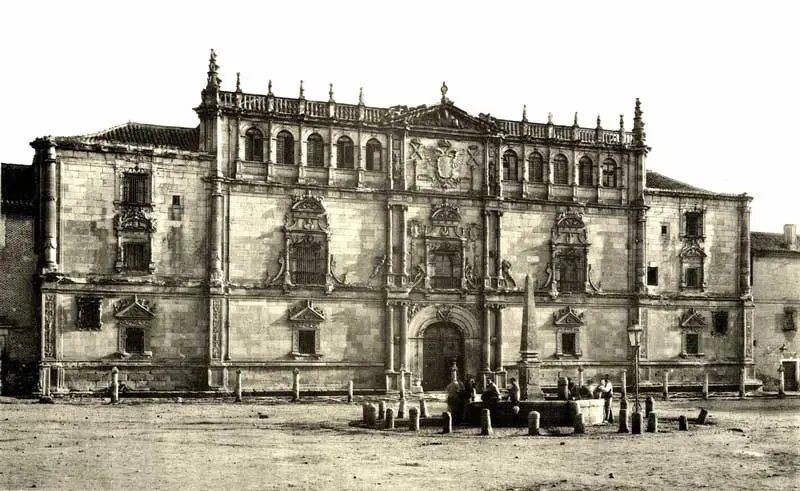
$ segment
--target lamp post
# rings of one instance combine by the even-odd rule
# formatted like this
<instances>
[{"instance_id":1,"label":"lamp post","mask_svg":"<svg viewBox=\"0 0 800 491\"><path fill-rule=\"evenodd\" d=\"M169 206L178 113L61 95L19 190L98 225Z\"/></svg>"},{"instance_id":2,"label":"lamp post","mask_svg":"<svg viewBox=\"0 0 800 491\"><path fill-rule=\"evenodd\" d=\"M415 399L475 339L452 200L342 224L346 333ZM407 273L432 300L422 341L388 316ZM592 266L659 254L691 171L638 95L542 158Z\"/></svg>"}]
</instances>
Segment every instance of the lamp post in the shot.
<instances>
[{"instance_id":1,"label":"lamp post","mask_svg":"<svg viewBox=\"0 0 800 491\"><path fill-rule=\"evenodd\" d=\"M628 330L629 341L634 350L634 398L634 413L641 413L641 406L639 400L640 373L639 366L641 334L643 330L639 324L635 322Z\"/></svg>"}]
</instances>

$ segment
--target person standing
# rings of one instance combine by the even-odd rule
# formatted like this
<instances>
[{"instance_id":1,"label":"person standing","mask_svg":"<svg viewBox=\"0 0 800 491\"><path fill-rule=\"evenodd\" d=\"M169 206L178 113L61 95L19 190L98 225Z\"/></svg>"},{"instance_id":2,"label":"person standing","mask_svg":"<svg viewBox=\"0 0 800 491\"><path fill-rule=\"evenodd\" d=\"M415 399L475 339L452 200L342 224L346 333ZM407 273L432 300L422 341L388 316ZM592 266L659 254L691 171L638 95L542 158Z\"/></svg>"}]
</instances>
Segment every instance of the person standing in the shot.
<instances>
[{"instance_id":1,"label":"person standing","mask_svg":"<svg viewBox=\"0 0 800 491\"><path fill-rule=\"evenodd\" d=\"M613 410L612 406L613 396L613 387L607 374L602 380L601 378L601 383L598 387L601 397L604 401L604 414L603 418L604 422L613 423Z\"/></svg>"},{"instance_id":2,"label":"person standing","mask_svg":"<svg viewBox=\"0 0 800 491\"><path fill-rule=\"evenodd\" d=\"M517 405L520 400L520 387L515 378L511 378L510 381L511 385L508 391L509 396L509 400L513 405Z\"/></svg>"}]
</instances>

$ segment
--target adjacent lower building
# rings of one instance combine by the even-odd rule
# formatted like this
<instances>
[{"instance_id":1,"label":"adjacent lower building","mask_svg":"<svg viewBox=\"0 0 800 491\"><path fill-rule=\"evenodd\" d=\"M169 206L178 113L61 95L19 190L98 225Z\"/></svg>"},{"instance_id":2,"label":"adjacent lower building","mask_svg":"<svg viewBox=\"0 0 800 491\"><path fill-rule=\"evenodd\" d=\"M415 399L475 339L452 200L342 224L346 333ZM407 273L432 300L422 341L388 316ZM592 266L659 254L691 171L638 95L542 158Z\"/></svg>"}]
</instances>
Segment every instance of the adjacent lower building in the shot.
<instances>
[{"instance_id":1,"label":"adjacent lower building","mask_svg":"<svg viewBox=\"0 0 800 491\"><path fill-rule=\"evenodd\" d=\"M667 373L673 384L700 385L707 373L713 386L753 380L753 304L750 292L750 197L704 191L646 170L647 147L642 108L636 100L631 132L625 129L623 116L614 129L579 126L577 114L571 125L529 122L525 110L517 121L466 113L449 98L446 84L436 105L370 107L360 92L356 105L337 102L332 85L328 101L306 100L302 83L295 97L245 93L237 76L235 91L222 91L213 52L193 129L131 123L89 135L40 138L33 142L38 187L37 232L41 391L86 391L106 387L114 365L128 388L142 390L228 390L240 369L245 390L287 390L297 368L307 389L342 390L352 379L357 389L391 391L404 387L441 390L453 371L476 380L519 378L529 396L555 384L558 375L633 381L630 333L640 331L641 382L659 384Z\"/></svg>"}]
</instances>

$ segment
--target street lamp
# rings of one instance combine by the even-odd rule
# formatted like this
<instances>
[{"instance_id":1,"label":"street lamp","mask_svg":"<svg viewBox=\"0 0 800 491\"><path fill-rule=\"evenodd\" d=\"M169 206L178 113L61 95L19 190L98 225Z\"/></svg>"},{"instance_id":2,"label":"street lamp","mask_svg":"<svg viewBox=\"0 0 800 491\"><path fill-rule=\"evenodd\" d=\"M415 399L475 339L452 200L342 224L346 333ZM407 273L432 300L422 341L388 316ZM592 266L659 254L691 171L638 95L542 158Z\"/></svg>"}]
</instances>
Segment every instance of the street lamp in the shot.
<instances>
[{"instance_id":1,"label":"street lamp","mask_svg":"<svg viewBox=\"0 0 800 491\"><path fill-rule=\"evenodd\" d=\"M639 400L639 391L640 379L639 366L641 334L643 330L638 323L634 323L628 330L628 335L630 344L634 349L634 370L635 374L634 387L635 391L634 412L638 413L641 412L641 406Z\"/></svg>"}]
</instances>

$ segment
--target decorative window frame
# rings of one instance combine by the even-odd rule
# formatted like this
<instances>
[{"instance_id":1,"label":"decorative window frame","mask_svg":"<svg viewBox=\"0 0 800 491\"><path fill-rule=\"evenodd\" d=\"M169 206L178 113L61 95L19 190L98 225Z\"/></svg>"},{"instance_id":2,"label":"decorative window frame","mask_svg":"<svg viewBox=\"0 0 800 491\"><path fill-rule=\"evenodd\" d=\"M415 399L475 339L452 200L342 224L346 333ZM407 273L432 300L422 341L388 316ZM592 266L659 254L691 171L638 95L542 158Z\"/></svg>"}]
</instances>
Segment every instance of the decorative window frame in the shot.
<instances>
[{"instance_id":1,"label":"decorative window frame","mask_svg":"<svg viewBox=\"0 0 800 491\"><path fill-rule=\"evenodd\" d=\"M152 326L152 321L155 316L156 307L154 303L146 300L134 295L133 297L121 300L116 303L114 307L115 312L114 315L117 323L118 333L118 351L123 357L138 356L148 358L152 357L152 353L150 345L150 341ZM141 353L128 353L126 350L126 332L128 328L139 328L144 329L143 350Z\"/></svg>"},{"instance_id":2,"label":"decorative window frame","mask_svg":"<svg viewBox=\"0 0 800 491\"><path fill-rule=\"evenodd\" d=\"M298 154L296 146L297 140L292 132L284 128L280 128L275 134L275 163L281 165L294 165L298 164ZM287 162L285 157L289 156L287 148L291 150L291 161ZM279 141L283 138L284 142L279 148Z\"/></svg>"},{"instance_id":3,"label":"decorative window frame","mask_svg":"<svg viewBox=\"0 0 800 491\"><path fill-rule=\"evenodd\" d=\"M579 312L571 306L568 306L553 313L553 322L556 338L555 358L559 359L570 358L578 359L583 356L581 340L581 333L582 329L585 325L583 318L585 312ZM571 333L575 334L575 353L563 353L563 347L562 334Z\"/></svg>"},{"instance_id":4,"label":"decorative window frame","mask_svg":"<svg viewBox=\"0 0 800 491\"><path fill-rule=\"evenodd\" d=\"M323 309L316 307L311 300L305 300L299 305L289 309L287 314L288 322L291 328L292 344L290 355L294 360L320 360L324 355L321 350L321 326L326 320L326 315ZM301 331L313 331L315 336L315 353L304 353L300 352L300 344L299 340Z\"/></svg>"},{"instance_id":5,"label":"decorative window frame","mask_svg":"<svg viewBox=\"0 0 800 491\"><path fill-rule=\"evenodd\" d=\"M535 150L528 155L528 182L534 184L544 184L548 182L548 171L546 161L541 153ZM538 165L541 172L541 179L535 179L536 175L536 166Z\"/></svg>"},{"instance_id":6,"label":"decorative window frame","mask_svg":"<svg viewBox=\"0 0 800 491\"><path fill-rule=\"evenodd\" d=\"M553 176L551 184L560 185L570 185L570 161L568 157L562 153L553 154L551 166L553 170L552 176ZM558 182L561 180L557 177L561 174L557 174L560 162L564 164L564 178L563 182Z\"/></svg>"},{"instance_id":7,"label":"decorative window frame","mask_svg":"<svg viewBox=\"0 0 800 491\"><path fill-rule=\"evenodd\" d=\"M708 327L705 317L699 312L693 308L689 308L680 318L679 325L681 329L681 350L680 357L685 358L693 357L696 358L704 357L704 342L703 333ZM698 334L698 353L687 353L687 334Z\"/></svg>"},{"instance_id":8,"label":"decorative window frame","mask_svg":"<svg viewBox=\"0 0 800 491\"><path fill-rule=\"evenodd\" d=\"M568 209L556 216L555 224L551 230L551 260L546 268L547 278L542 286L538 289L549 289L550 296L555 300L562 292L559 286L561 275L561 259L568 256L578 255L582 261L583 272L583 289L579 292L568 292L574 294L584 293L589 294L601 291L599 284L595 284L591 276L591 266L589 260L589 251L591 244L588 240L582 211Z\"/></svg>"},{"instance_id":9,"label":"decorative window frame","mask_svg":"<svg viewBox=\"0 0 800 491\"><path fill-rule=\"evenodd\" d=\"M113 223L117 239L116 258L114 265L116 272L122 274L153 274L155 271L153 234L156 230L157 221L155 215L154 203L155 178L156 172L151 163L141 163L118 162L116 166L117 183L116 188L116 198L114 202L115 212ZM123 201L125 181L127 174L141 174L149 176L148 202L140 204L127 203ZM147 242L150 255L149 263L146 270L129 270L125 267L124 260L123 245L128 242Z\"/></svg>"},{"instance_id":10,"label":"decorative window frame","mask_svg":"<svg viewBox=\"0 0 800 491\"><path fill-rule=\"evenodd\" d=\"M792 332L797 331L798 327L798 319L797 308L790 306L785 306L784 309L784 317L782 327L782 331L787 332Z\"/></svg>"},{"instance_id":11,"label":"decorative window frame","mask_svg":"<svg viewBox=\"0 0 800 491\"><path fill-rule=\"evenodd\" d=\"M517 153L513 148L508 148L503 152L501 157L502 171L501 177L503 181L514 182L519 181L519 163L520 161Z\"/></svg>"},{"instance_id":12,"label":"decorative window frame","mask_svg":"<svg viewBox=\"0 0 800 491\"><path fill-rule=\"evenodd\" d=\"M79 330L98 331L102 329L102 298L97 296L76 296L76 328ZM89 315L89 312L93 312L96 316L96 319Z\"/></svg>"},{"instance_id":13,"label":"decorative window frame","mask_svg":"<svg viewBox=\"0 0 800 491\"><path fill-rule=\"evenodd\" d=\"M679 254L681 272L680 283L680 289L683 291L696 291L703 292L707 287L707 283L705 262L707 257L701 246L697 242L692 240L684 246ZM687 280L687 271L691 268L700 268L700 277L697 285L688 285Z\"/></svg>"},{"instance_id":14,"label":"decorative window frame","mask_svg":"<svg viewBox=\"0 0 800 491\"><path fill-rule=\"evenodd\" d=\"M582 155L578 161L578 175L577 184L580 186L586 187L594 185L594 164L592 158L587 155Z\"/></svg>"},{"instance_id":15,"label":"decorative window frame","mask_svg":"<svg viewBox=\"0 0 800 491\"><path fill-rule=\"evenodd\" d=\"M376 138L369 138L365 144L365 154L364 163L366 171L375 172L383 172L385 159L384 156L384 146L382 142ZM377 153L377 162L375 158ZM374 151L377 147L377 152Z\"/></svg>"},{"instance_id":16,"label":"decorative window frame","mask_svg":"<svg viewBox=\"0 0 800 491\"><path fill-rule=\"evenodd\" d=\"M263 162L264 160L265 139L263 131L259 128L254 126L250 126L244 132L244 160L251 162ZM260 142L260 149L257 147Z\"/></svg>"},{"instance_id":17,"label":"decorative window frame","mask_svg":"<svg viewBox=\"0 0 800 491\"><path fill-rule=\"evenodd\" d=\"M324 168L326 160L326 145L325 140L319 132L313 132L306 137L306 152L304 152L306 159L306 166L310 168ZM315 153L319 157L316 162L312 162L312 152L311 147L318 144L319 147Z\"/></svg>"},{"instance_id":18,"label":"decorative window frame","mask_svg":"<svg viewBox=\"0 0 800 491\"><path fill-rule=\"evenodd\" d=\"M681 207L680 214L680 235L682 239L694 240L701 244L705 238L706 226L706 207L699 204L695 204L692 206ZM699 215L701 220L700 225L700 233L691 235L687 233L688 215Z\"/></svg>"}]
</instances>

